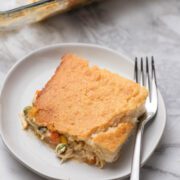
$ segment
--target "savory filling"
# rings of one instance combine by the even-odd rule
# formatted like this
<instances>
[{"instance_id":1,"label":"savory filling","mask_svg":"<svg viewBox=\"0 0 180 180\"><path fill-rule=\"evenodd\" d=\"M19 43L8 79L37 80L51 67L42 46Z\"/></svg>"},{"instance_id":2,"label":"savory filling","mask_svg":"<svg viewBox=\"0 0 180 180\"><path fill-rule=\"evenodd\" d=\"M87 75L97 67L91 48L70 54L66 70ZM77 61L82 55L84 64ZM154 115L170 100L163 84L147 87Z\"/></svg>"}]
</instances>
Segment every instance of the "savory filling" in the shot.
<instances>
[{"instance_id":1,"label":"savory filling","mask_svg":"<svg viewBox=\"0 0 180 180\"><path fill-rule=\"evenodd\" d=\"M55 151L58 157L64 161L65 161L72 158L84 161L90 164L94 164L101 167L105 164L104 160L101 159L99 154L93 150L93 148L89 145L83 141L79 141L74 138L70 136L66 136L56 131L51 131L46 127L37 125L35 121L35 115L37 111L36 107L32 106L27 106L29 107L24 108L22 122L24 129L28 129L29 128L42 140L50 145Z\"/></svg>"}]
</instances>

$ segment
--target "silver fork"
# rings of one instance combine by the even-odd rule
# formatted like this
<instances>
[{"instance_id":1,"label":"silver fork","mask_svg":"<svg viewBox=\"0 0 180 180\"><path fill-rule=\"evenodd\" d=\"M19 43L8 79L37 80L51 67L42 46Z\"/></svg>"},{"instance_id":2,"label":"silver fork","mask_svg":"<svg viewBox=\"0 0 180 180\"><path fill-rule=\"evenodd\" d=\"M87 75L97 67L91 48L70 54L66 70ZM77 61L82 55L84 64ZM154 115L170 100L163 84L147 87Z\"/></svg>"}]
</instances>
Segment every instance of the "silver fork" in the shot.
<instances>
[{"instance_id":1,"label":"silver fork","mask_svg":"<svg viewBox=\"0 0 180 180\"><path fill-rule=\"evenodd\" d=\"M136 133L134 150L131 168L131 175L130 180L139 180L140 178L140 171L141 155L142 137L144 128L147 123L153 120L153 118L156 114L158 106L157 87L155 69L154 61L154 57L153 57L149 60L147 56L145 60L141 58L139 63L137 56L135 59L134 69L135 81L141 85L146 87L149 93L145 104L146 110L146 117L139 121L138 126L137 124L137 129Z\"/></svg>"}]
</instances>

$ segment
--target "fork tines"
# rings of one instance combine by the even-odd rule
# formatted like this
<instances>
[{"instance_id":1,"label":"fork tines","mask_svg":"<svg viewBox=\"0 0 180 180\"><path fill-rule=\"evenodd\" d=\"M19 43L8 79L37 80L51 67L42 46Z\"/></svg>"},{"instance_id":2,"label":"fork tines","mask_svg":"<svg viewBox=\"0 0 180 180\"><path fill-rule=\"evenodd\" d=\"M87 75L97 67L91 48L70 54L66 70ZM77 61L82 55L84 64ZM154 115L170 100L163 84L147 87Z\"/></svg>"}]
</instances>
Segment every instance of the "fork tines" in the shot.
<instances>
[{"instance_id":1,"label":"fork tines","mask_svg":"<svg viewBox=\"0 0 180 180\"><path fill-rule=\"evenodd\" d=\"M153 56L150 58L146 57L146 58L141 57L139 60L136 56L135 60L134 71L135 72L134 77L135 81L141 85L146 87L149 92L149 96L148 98L151 103L152 97L153 96L157 94L156 88L157 90L156 79L155 66L154 62L154 58Z\"/></svg>"}]
</instances>

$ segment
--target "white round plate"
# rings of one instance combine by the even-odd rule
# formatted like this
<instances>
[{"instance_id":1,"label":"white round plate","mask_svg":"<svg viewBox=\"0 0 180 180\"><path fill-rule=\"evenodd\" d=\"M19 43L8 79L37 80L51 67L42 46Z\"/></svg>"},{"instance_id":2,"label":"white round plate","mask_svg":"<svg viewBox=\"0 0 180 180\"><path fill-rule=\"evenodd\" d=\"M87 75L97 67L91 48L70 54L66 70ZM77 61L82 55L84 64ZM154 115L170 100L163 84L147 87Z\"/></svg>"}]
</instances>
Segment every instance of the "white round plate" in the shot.
<instances>
[{"instance_id":1,"label":"white round plate","mask_svg":"<svg viewBox=\"0 0 180 180\"><path fill-rule=\"evenodd\" d=\"M33 52L17 62L13 68L9 71L2 89L1 96L1 112L2 117L0 121L1 133L2 138L9 151L24 165L40 175L48 178L59 179L78 180L113 179L127 177L130 173L130 168L132 153L132 144L130 139L121 152L121 155L118 161L105 167L103 170L86 164L75 161L71 161L61 164L59 159L56 156L52 149L35 137L33 133L22 130L19 114L25 106L31 103L33 95L37 89L41 89L53 74L60 61L60 57L67 53L74 53L89 60L90 64L95 64L102 68L105 68L111 71L122 75L128 78L132 79L133 75L133 62L126 57L112 50L95 45L81 44L56 44L58 45L49 46ZM142 163L144 163L151 155L155 149L163 133L166 121L166 115L164 103L162 97L159 92L159 109L156 117L154 120L145 130L143 138L142 157Z\"/></svg>"}]
</instances>

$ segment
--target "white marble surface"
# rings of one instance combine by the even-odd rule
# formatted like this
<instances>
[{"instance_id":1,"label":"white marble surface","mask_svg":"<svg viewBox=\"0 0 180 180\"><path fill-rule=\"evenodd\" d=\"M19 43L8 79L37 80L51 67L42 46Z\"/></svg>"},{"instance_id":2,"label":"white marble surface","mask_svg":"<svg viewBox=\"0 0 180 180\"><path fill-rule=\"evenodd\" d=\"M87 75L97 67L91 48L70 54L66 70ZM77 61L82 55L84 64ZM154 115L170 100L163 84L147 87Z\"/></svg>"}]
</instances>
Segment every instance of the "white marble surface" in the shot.
<instances>
[{"instance_id":1,"label":"white marble surface","mask_svg":"<svg viewBox=\"0 0 180 180\"><path fill-rule=\"evenodd\" d=\"M64 15L59 15L40 23L24 27L16 31L0 33L0 88L7 72L13 64L25 55L33 50L50 44L66 42L82 42L98 44L112 48L132 58L136 56L150 55L154 55L156 60L158 83L166 104L167 110L167 125L162 139L159 146L149 160L142 169L142 180L180 180L180 174L180 98L179 94L180 90L180 1L176 0L107 0L103 3L97 3L88 7L71 12ZM0 180L41 180L44 179L34 174L25 168L10 156L0 139Z\"/></svg>"}]
</instances>

